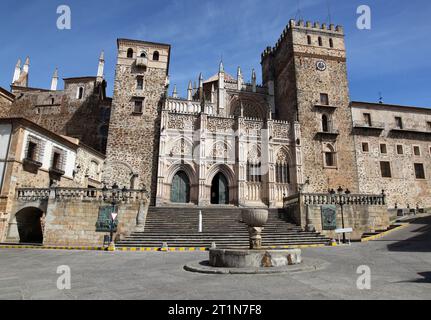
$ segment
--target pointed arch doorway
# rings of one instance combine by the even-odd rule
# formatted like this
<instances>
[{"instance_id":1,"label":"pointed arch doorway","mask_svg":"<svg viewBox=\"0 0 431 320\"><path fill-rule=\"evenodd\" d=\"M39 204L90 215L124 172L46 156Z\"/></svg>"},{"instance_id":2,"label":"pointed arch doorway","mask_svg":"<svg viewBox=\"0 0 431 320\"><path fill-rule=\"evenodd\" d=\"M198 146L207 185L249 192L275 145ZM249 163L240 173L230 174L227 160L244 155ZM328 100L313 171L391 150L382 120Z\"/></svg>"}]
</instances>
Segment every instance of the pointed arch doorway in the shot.
<instances>
[{"instance_id":1,"label":"pointed arch doorway","mask_svg":"<svg viewBox=\"0 0 431 320\"><path fill-rule=\"evenodd\" d=\"M211 187L211 204L221 205L225 205L229 204L229 186L228 181L224 175L220 171L213 179Z\"/></svg>"},{"instance_id":2,"label":"pointed arch doorway","mask_svg":"<svg viewBox=\"0 0 431 320\"><path fill-rule=\"evenodd\" d=\"M183 171L179 171L174 177L172 181L171 192L171 201L172 203L176 203L185 204L190 203L190 180L187 174Z\"/></svg>"}]
</instances>

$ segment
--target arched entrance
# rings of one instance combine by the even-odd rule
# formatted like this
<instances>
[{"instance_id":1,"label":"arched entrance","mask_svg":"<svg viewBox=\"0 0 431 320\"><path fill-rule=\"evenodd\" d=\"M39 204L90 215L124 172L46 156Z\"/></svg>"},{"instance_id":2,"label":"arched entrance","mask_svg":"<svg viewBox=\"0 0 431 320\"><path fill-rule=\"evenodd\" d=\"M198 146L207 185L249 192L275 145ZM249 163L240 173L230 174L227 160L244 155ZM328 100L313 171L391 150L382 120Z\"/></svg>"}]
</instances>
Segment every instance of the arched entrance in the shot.
<instances>
[{"instance_id":1,"label":"arched entrance","mask_svg":"<svg viewBox=\"0 0 431 320\"><path fill-rule=\"evenodd\" d=\"M43 217L43 213L40 209L32 207L28 207L21 210L16 214L16 219L17 225L20 241L20 243L28 243L39 244L43 243L43 230L41 218Z\"/></svg>"},{"instance_id":2,"label":"arched entrance","mask_svg":"<svg viewBox=\"0 0 431 320\"><path fill-rule=\"evenodd\" d=\"M228 181L224 175L220 171L214 178L212 182L211 189L211 204L214 204L225 205L229 204L229 186Z\"/></svg>"},{"instance_id":3,"label":"arched entrance","mask_svg":"<svg viewBox=\"0 0 431 320\"><path fill-rule=\"evenodd\" d=\"M190 181L187 174L183 171L179 171L174 177L172 181L171 190L171 202L174 203L181 203L183 204L190 203Z\"/></svg>"}]
</instances>

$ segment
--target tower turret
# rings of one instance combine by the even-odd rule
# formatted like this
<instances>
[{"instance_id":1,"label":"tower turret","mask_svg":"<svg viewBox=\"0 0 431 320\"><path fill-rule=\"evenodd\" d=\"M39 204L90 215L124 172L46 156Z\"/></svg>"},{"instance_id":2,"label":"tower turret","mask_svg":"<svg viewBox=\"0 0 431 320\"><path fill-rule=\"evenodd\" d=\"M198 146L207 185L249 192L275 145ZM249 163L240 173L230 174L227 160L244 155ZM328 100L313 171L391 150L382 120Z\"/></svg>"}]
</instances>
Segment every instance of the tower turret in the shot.
<instances>
[{"instance_id":1,"label":"tower turret","mask_svg":"<svg viewBox=\"0 0 431 320\"><path fill-rule=\"evenodd\" d=\"M98 82L102 82L104 77L104 68L105 62L104 55L104 51L102 51L99 60L97 76L97 80Z\"/></svg>"},{"instance_id":2,"label":"tower turret","mask_svg":"<svg viewBox=\"0 0 431 320\"><path fill-rule=\"evenodd\" d=\"M51 83L51 86L50 90L55 91L57 90L58 82L58 69L56 68L53 75Z\"/></svg>"},{"instance_id":3,"label":"tower turret","mask_svg":"<svg viewBox=\"0 0 431 320\"><path fill-rule=\"evenodd\" d=\"M16 64L13 78L12 83L13 84L19 79L21 72L21 59L18 59L17 64Z\"/></svg>"}]
</instances>

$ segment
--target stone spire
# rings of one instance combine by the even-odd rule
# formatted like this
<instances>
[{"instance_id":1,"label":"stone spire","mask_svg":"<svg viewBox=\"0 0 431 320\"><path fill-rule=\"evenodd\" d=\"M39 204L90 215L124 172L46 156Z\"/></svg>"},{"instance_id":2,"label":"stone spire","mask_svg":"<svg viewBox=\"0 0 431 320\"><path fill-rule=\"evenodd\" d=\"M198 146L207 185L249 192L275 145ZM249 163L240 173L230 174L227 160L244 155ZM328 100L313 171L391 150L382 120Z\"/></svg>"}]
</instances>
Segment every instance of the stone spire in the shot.
<instances>
[{"instance_id":1,"label":"stone spire","mask_svg":"<svg viewBox=\"0 0 431 320\"><path fill-rule=\"evenodd\" d=\"M199 78L199 99L202 100L204 98L203 93L203 81L204 81L202 73L200 73Z\"/></svg>"},{"instance_id":2,"label":"stone spire","mask_svg":"<svg viewBox=\"0 0 431 320\"><path fill-rule=\"evenodd\" d=\"M102 82L104 77L104 68L105 62L104 55L104 51L102 51L99 60L97 76L97 80L98 82Z\"/></svg>"},{"instance_id":3,"label":"stone spire","mask_svg":"<svg viewBox=\"0 0 431 320\"><path fill-rule=\"evenodd\" d=\"M244 83L242 74L241 69L242 68L238 67L237 72L237 88L238 90L242 90L243 83L243 81Z\"/></svg>"},{"instance_id":4,"label":"stone spire","mask_svg":"<svg viewBox=\"0 0 431 320\"><path fill-rule=\"evenodd\" d=\"M25 74L25 79L23 79L23 81L20 85L24 87L28 87L29 80L28 82L29 76L29 71L30 61L29 57L27 57L24 64L21 75L24 74Z\"/></svg>"},{"instance_id":5,"label":"stone spire","mask_svg":"<svg viewBox=\"0 0 431 320\"><path fill-rule=\"evenodd\" d=\"M255 92L256 92L256 88L257 84L256 83L257 79L255 69L253 69L252 72L252 91Z\"/></svg>"},{"instance_id":6,"label":"stone spire","mask_svg":"<svg viewBox=\"0 0 431 320\"><path fill-rule=\"evenodd\" d=\"M215 103L215 88L214 83L212 83L211 90L211 103Z\"/></svg>"},{"instance_id":7,"label":"stone spire","mask_svg":"<svg viewBox=\"0 0 431 320\"><path fill-rule=\"evenodd\" d=\"M54 91L58 90L57 89L58 83L58 69L56 68L53 75L51 83L51 89L49 90Z\"/></svg>"},{"instance_id":8,"label":"stone spire","mask_svg":"<svg viewBox=\"0 0 431 320\"><path fill-rule=\"evenodd\" d=\"M222 59L220 62L219 69L219 73L224 73L224 67Z\"/></svg>"},{"instance_id":9,"label":"stone spire","mask_svg":"<svg viewBox=\"0 0 431 320\"><path fill-rule=\"evenodd\" d=\"M178 98L177 87L175 83L174 87L172 97L176 99Z\"/></svg>"},{"instance_id":10,"label":"stone spire","mask_svg":"<svg viewBox=\"0 0 431 320\"><path fill-rule=\"evenodd\" d=\"M21 59L18 59L17 64L16 63L13 79L12 84L13 84L19 79L21 72Z\"/></svg>"},{"instance_id":11,"label":"stone spire","mask_svg":"<svg viewBox=\"0 0 431 320\"><path fill-rule=\"evenodd\" d=\"M192 101L193 89L192 85L192 81L190 81L188 86L188 90L187 99L188 101Z\"/></svg>"}]
</instances>

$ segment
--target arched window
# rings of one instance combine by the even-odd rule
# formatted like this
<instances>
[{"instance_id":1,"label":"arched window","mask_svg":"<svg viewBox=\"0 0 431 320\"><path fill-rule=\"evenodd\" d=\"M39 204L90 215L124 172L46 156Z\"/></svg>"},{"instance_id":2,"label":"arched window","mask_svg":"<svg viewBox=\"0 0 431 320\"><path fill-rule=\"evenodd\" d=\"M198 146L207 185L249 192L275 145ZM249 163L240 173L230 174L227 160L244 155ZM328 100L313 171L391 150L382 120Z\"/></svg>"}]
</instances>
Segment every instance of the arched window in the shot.
<instances>
[{"instance_id":1,"label":"arched window","mask_svg":"<svg viewBox=\"0 0 431 320\"><path fill-rule=\"evenodd\" d=\"M143 51L140 56L140 57L145 58L147 57L147 55L145 51Z\"/></svg>"},{"instance_id":2,"label":"arched window","mask_svg":"<svg viewBox=\"0 0 431 320\"><path fill-rule=\"evenodd\" d=\"M286 152L284 150L280 150L280 151L277 156L276 166L275 167L276 179L276 183L285 184L290 184L291 181L290 176L290 168L288 160L288 156Z\"/></svg>"},{"instance_id":3,"label":"arched window","mask_svg":"<svg viewBox=\"0 0 431 320\"><path fill-rule=\"evenodd\" d=\"M155 61L159 61L159 57L160 55L158 51L155 51L153 54L153 60Z\"/></svg>"},{"instance_id":4,"label":"arched window","mask_svg":"<svg viewBox=\"0 0 431 320\"><path fill-rule=\"evenodd\" d=\"M79 87L77 93L77 99L81 100L83 97L84 89L83 87Z\"/></svg>"},{"instance_id":5,"label":"arched window","mask_svg":"<svg viewBox=\"0 0 431 320\"><path fill-rule=\"evenodd\" d=\"M329 132L329 121L328 116L324 114L323 116L322 114L322 132Z\"/></svg>"},{"instance_id":6,"label":"arched window","mask_svg":"<svg viewBox=\"0 0 431 320\"><path fill-rule=\"evenodd\" d=\"M129 48L127 52L127 58L133 58L134 51L132 50L134 49Z\"/></svg>"},{"instance_id":7,"label":"arched window","mask_svg":"<svg viewBox=\"0 0 431 320\"><path fill-rule=\"evenodd\" d=\"M324 152L324 163L325 167L336 167L336 154L335 150L333 146L329 144L328 143L325 147Z\"/></svg>"},{"instance_id":8,"label":"arched window","mask_svg":"<svg viewBox=\"0 0 431 320\"><path fill-rule=\"evenodd\" d=\"M333 40L331 37L329 40L330 47L333 48L334 47Z\"/></svg>"},{"instance_id":9,"label":"arched window","mask_svg":"<svg viewBox=\"0 0 431 320\"><path fill-rule=\"evenodd\" d=\"M248 161L247 164L247 181L250 182L262 182L261 167L261 163L256 163Z\"/></svg>"},{"instance_id":10,"label":"arched window","mask_svg":"<svg viewBox=\"0 0 431 320\"><path fill-rule=\"evenodd\" d=\"M321 37L319 37L318 40L319 46L323 46L323 42Z\"/></svg>"}]
</instances>

